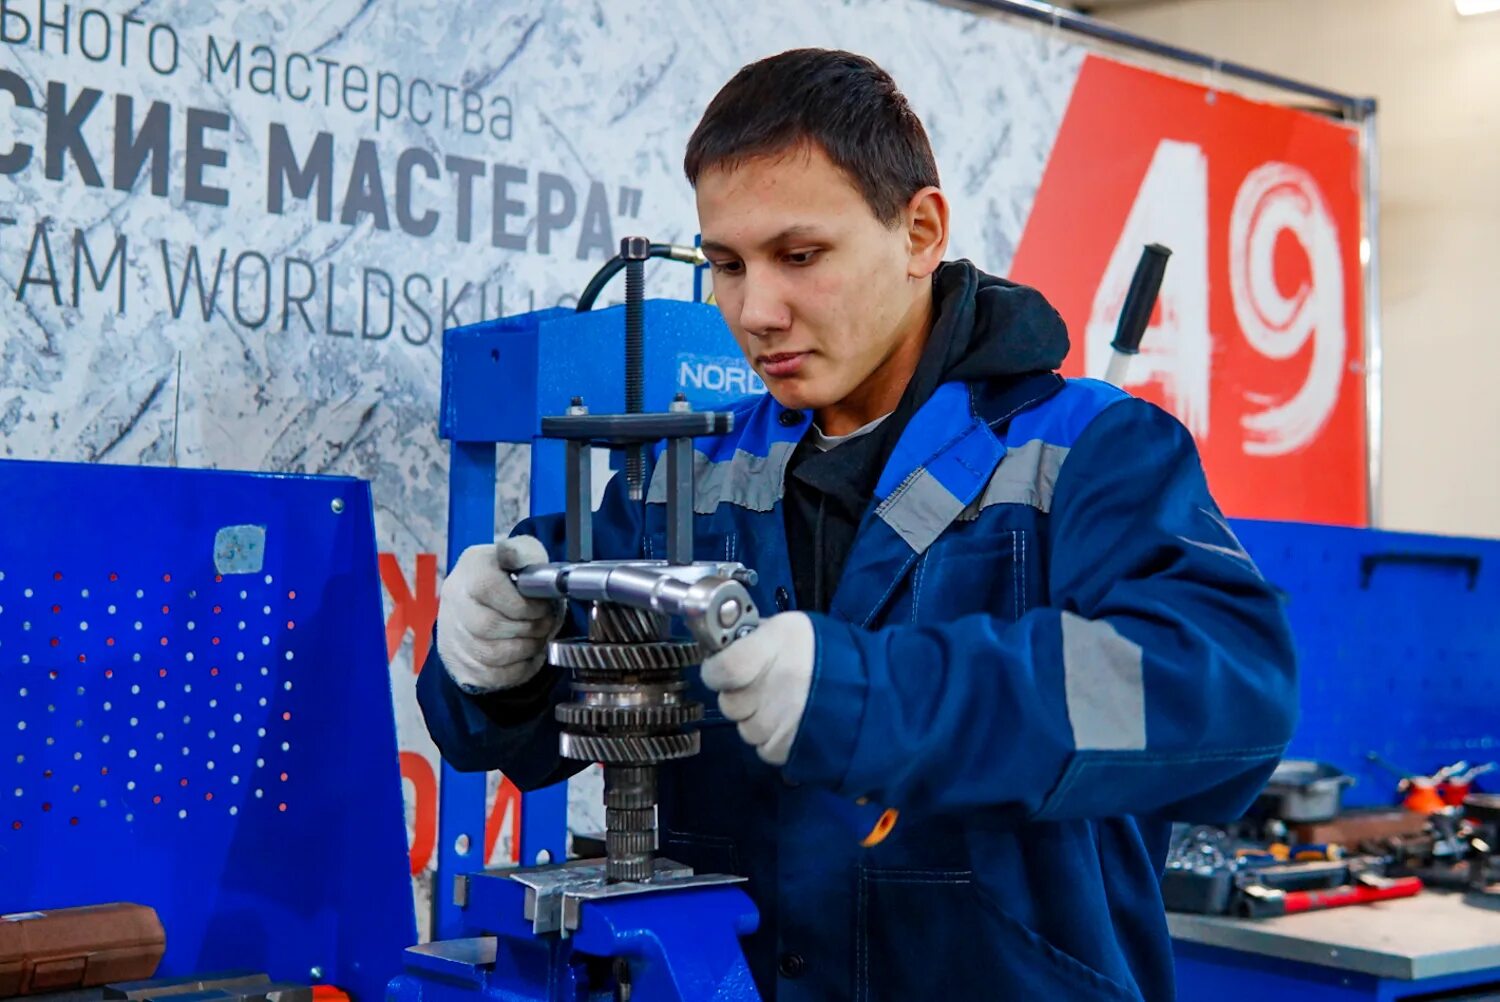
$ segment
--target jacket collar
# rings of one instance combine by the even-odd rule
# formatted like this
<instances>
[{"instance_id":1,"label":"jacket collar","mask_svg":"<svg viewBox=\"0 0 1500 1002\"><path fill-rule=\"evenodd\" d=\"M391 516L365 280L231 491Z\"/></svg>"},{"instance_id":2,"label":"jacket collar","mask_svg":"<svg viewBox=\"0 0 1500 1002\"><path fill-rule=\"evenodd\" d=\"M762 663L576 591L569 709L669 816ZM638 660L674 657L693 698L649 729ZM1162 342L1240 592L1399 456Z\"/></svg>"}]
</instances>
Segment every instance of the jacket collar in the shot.
<instances>
[{"instance_id":1,"label":"jacket collar","mask_svg":"<svg viewBox=\"0 0 1500 1002\"><path fill-rule=\"evenodd\" d=\"M979 497L1006 449L987 418L976 411L971 387L962 382L943 383L912 417L894 447L877 483L873 506L862 522L830 609L840 618L863 626L871 622L928 547ZM1047 392L1040 385L1030 390L1029 399L1039 399Z\"/></svg>"}]
</instances>

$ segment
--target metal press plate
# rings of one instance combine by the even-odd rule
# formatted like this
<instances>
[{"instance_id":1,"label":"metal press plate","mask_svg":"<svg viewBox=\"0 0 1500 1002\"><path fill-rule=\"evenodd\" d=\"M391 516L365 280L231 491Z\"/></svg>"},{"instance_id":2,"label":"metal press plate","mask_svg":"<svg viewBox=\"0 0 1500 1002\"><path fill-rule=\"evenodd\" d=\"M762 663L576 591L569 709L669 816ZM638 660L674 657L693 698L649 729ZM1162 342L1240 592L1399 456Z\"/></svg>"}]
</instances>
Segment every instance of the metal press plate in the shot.
<instances>
[{"instance_id":1,"label":"metal press plate","mask_svg":"<svg viewBox=\"0 0 1500 1002\"><path fill-rule=\"evenodd\" d=\"M691 887L713 886L744 883L745 877L711 874L695 875L690 867L659 857L655 862L655 872L651 882L623 882L611 884L606 881L604 860L577 860L558 866L547 866L505 871L505 876L527 886L525 917L533 923L533 931L538 934L557 932L565 935L579 928L582 906L586 901L678 890Z\"/></svg>"}]
</instances>

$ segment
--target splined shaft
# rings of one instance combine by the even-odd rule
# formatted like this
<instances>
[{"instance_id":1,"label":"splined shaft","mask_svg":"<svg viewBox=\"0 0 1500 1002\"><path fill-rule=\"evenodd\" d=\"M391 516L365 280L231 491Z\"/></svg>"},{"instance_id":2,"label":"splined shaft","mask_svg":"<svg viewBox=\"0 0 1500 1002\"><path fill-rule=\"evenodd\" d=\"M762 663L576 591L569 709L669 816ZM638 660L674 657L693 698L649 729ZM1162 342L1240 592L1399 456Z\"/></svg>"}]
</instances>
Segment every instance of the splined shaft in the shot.
<instances>
[{"instance_id":1,"label":"splined shaft","mask_svg":"<svg viewBox=\"0 0 1500 1002\"><path fill-rule=\"evenodd\" d=\"M698 644L670 641L666 616L609 602L596 602L590 611L588 640L553 641L548 651L551 663L571 670L574 701L558 705L555 716L561 725L560 752L566 758L604 764L606 823L606 878L611 882L648 880L652 876L657 839L656 808L656 768L660 763L697 754L700 735L689 727L702 719L702 704L684 698L683 669L702 660Z\"/></svg>"}]
</instances>

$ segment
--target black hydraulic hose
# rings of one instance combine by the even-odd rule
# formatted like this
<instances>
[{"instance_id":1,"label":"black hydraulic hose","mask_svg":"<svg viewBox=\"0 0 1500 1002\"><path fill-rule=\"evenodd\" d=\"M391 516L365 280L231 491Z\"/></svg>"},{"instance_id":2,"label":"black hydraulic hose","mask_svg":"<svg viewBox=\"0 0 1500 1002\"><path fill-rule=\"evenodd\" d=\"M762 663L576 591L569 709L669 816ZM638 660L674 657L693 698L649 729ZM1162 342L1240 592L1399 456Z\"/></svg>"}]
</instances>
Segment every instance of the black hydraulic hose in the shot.
<instances>
[{"instance_id":1,"label":"black hydraulic hose","mask_svg":"<svg viewBox=\"0 0 1500 1002\"><path fill-rule=\"evenodd\" d=\"M590 280L580 297L576 308L579 313L591 311L598 297L613 277L625 268L626 261L622 256L616 255L606 262ZM701 265L706 262L698 248L689 246L659 243L650 243L647 258L668 258L690 264Z\"/></svg>"},{"instance_id":2,"label":"black hydraulic hose","mask_svg":"<svg viewBox=\"0 0 1500 1002\"><path fill-rule=\"evenodd\" d=\"M592 309L599 295L611 279L621 270L626 270L625 359L625 396L627 413L642 413L644 405L644 266L647 259L654 257L666 258L699 266L706 264L706 259L699 247L649 242L643 237L622 238L620 252L604 264L589 282L578 301L577 312L588 312ZM626 478L630 499L643 499L646 460L644 446L630 446L626 453Z\"/></svg>"},{"instance_id":3,"label":"black hydraulic hose","mask_svg":"<svg viewBox=\"0 0 1500 1002\"><path fill-rule=\"evenodd\" d=\"M613 277L625 268L625 260L617 254L606 262L593 276L581 294L576 308L577 312L587 312L591 310L598 296Z\"/></svg>"}]
</instances>

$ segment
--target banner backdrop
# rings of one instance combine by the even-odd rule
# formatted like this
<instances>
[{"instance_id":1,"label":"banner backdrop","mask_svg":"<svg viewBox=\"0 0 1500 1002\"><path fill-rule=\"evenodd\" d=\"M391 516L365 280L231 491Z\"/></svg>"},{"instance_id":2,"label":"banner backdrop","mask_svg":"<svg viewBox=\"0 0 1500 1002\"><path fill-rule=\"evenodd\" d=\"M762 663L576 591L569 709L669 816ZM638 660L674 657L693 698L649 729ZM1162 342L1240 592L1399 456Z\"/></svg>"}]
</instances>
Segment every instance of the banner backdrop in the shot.
<instances>
[{"instance_id":1,"label":"banner backdrop","mask_svg":"<svg viewBox=\"0 0 1500 1002\"><path fill-rule=\"evenodd\" d=\"M1360 154L1356 129L1306 113L1268 106L1093 56L1083 65L1011 269L1011 278L1043 288L1067 321L1075 343L1064 372L1102 376L1110 355L1109 343L1143 244L1155 241L1173 249L1153 322L1127 380L1129 389L1173 411L1196 436L1218 501L1231 515L1361 525L1368 521L1362 315Z\"/></svg>"},{"instance_id":2,"label":"banner backdrop","mask_svg":"<svg viewBox=\"0 0 1500 1002\"><path fill-rule=\"evenodd\" d=\"M1173 408L1204 442L1212 482L1232 513L1360 522L1365 515L1358 278L1357 150L1351 130L1303 113L1252 103L1095 57L1058 35L921 0L758 3L755 17L727 19L721 7L674 0L645 5L519 0L501 5L427 0L85 3L2 0L0 22L0 432L5 456L347 474L373 481L418 916L428 914L437 804L437 760L415 706L412 677L426 655L436 608L445 535L446 453L435 432L443 328L570 301L626 233L690 243L696 226L680 152L709 97L745 62L795 46L844 47L869 54L892 72L927 125L954 210L952 253L1040 286L1057 302L1074 332L1073 372L1102 370L1101 351L1141 242L1158 239L1174 249L1161 311L1133 388ZM519 798L497 775L484 858L510 859ZM511 525L525 508L525 451L502 448L497 523ZM689 269L667 263L648 267L647 295L687 298Z\"/></svg>"}]
</instances>

